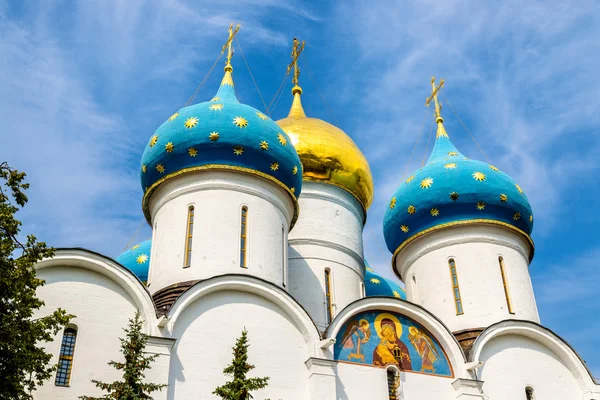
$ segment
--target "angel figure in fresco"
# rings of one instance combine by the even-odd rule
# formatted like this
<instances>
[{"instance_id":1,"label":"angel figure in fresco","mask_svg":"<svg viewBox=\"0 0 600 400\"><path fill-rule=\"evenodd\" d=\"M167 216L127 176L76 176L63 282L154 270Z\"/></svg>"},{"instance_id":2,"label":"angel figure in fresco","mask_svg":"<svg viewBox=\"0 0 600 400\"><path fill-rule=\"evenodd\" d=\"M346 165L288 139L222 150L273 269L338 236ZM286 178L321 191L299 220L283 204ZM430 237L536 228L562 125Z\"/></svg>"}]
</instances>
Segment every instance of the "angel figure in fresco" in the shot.
<instances>
[{"instance_id":1,"label":"angel figure in fresco","mask_svg":"<svg viewBox=\"0 0 600 400\"><path fill-rule=\"evenodd\" d=\"M365 362L365 357L362 351L361 346L369 341L371 334L370 325L366 319L362 319L359 321L355 320L348 324L343 337L344 348L352 348L348 356L348 360L356 359Z\"/></svg>"},{"instance_id":2,"label":"angel figure in fresco","mask_svg":"<svg viewBox=\"0 0 600 400\"><path fill-rule=\"evenodd\" d=\"M436 350L433 342L430 337L422 332L416 326L411 326L409 329L409 335L408 337L411 343L414 347L422 360L422 364L421 371L435 372L435 367L432 365L438 360L439 356Z\"/></svg>"},{"instance_id":3,"label":"angel figure in fresco","mask_svg":"<svg viewBox=\"0 0 600 400\"><path fill-rule=\"evenodd\" d=\"M412 365L408 347L400 339L402 326L396 317L391 314L383 313L376 318L375 327L380 338L380 343L373 352L373 365L385 366L391 364L398 366L402 370L412 370ZM376 325L379 321L379 326Z\"/></svg>"}]
</instances>

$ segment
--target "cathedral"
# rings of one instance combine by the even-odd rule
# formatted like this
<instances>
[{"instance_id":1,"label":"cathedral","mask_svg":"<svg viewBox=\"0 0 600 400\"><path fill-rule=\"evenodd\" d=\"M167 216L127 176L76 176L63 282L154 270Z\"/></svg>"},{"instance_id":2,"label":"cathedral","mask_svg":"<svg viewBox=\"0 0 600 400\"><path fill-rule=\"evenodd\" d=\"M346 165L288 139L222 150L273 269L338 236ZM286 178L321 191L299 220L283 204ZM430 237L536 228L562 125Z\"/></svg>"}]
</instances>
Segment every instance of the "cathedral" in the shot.
<instances>
[{"instance_id":1,"label":"cathedral","mask_svg":"<svg viewBox=\"0 0 600 400\"><path fill-rule=\"evenodd\" d=\"M364 260L362 234L375 189L368 161L351 138L334 124L305 115L301 90L297 59L303 48L295 39L292 55L293 98L288 117L275 122L265 113L239 102L234 86L232 40L237 32L231 28L224 49L226 60L222 82L213 97L174 112L149 138L140 163L143 216L153 231L151 239L132 247L115 259L81 248L58 248L55 257L38 262L37 275L47 283L38 292L48 311L60 307L77 317L46 346L58 368L56 374L33 394L35 399L76 399L82 395L102 395L90 380L118 380L121 374L106 362L120 359L120 338L129 319L139 310L149 339L146 352L159 355L146 375L148 382L168 384L154 399L217 399L212 390L229 380L222 372L232 359L231 348L245 327L249 333L249 361L256 366L250 376L270 377L267 387L252 393L255 399L310 400L451 400L600 400L600 388L583 360L566 341L541 324L528 269L535 252L531 234L535 220L524 189L493 164L465 157L453 144L445 127L437 94L444 82L433 79L427 104L433 107L436 129L434 146L426 163L402 182L387 203L382 227L396 280L385 278Z\"/></svg>"}]
</instances>

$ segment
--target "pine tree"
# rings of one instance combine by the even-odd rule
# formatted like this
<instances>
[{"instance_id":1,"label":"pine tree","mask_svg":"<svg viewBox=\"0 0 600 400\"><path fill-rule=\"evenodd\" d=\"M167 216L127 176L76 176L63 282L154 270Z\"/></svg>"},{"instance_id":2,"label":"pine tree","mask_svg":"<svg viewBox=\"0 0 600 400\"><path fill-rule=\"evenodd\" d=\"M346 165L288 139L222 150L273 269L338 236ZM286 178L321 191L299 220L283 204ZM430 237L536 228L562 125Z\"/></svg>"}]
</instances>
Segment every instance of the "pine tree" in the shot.
<instances>
[{"instance_id":1,"label":"pine tree","mask_svg":"<svg viewBox=\"0 0 600 400\"><path fill-rule=\"evenodd\" d=\"M60 308L41 318L32 319L34 312L44 306L44 302L36 296L36 290L45 283L36 277L35 264L43 258L51 258L54 254L54 249L37 240L34 235L28 235L25 243L21 242L20 226L21 222L15 218L16 213L29 201L25 193L30 185L24 181L26 174L12 168L4 161L0 166L0 400L25 400L32 399L32 392L56 371L56 365L48 365L53 355L44 351L43 342L51 342L55 334L74 317Z\"/></svg>"},{"instance_id":2,"label":"pine tree","mask_svg":"<svg viewBox=\"0 0 600 400\"><path fill-rule=\"evenodd\" d=\"M150 364L155 361L159 354L144 356L144 350L148 340L148 336L142 332L143 322L138 309L135 315L134 319L130 319L128 327L124 329L126 336L125 338L120 338L121 344L121 349L126 362L111 361L107 364L123 371L122 381L115 381L111 383L106 383L96 380L91 380L95 385L108 393L101 397L80 396L80 399L89 400L111 399L130 400L153 399L149 394L155 391L160 391L168 385L164 384L143 383L144 371L151 368Z\"/></svg>"},{"instance_id":3,"label":"pine tree","mask_svg":"<svg viewBox=\"0 0 600 400\"><path fill-rule=\"evenodd\" d=\"M225 383L225 384L216 388L212 393L226 400L246 400L254 397L249 392L266 387L269 377L257 378L247 378L246 376L249 371L256 367L248 363L248 347L249 347L247 335L247 331L244 327L241 337L238 338L234 347L232 348L234 357L233 362L223 370L224 374L232 376L233 380Z\"/></svg>"}]
</instances>

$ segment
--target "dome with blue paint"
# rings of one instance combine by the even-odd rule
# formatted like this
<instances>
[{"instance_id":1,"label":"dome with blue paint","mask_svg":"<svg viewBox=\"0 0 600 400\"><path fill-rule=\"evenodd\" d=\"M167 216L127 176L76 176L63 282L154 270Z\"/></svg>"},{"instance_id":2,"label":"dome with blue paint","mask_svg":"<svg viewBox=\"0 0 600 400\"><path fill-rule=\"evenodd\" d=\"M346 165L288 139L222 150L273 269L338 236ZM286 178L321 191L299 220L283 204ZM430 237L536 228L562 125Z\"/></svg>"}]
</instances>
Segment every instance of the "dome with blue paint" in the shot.
<instances>
[{"instance_id":1,"label":"dome with blue paint","mask_svg":"<svg viewBox=\"0 0 600 400\"><path fill-rule=\"evenodd\" d=\"M152 241L149 239L132 247L117 257L116 261L132 272L133 272L145 285L148 279L148 274L150 263L151 249Z\"/></svg>"},{"instance_id":2,"label":"dome with blue paint","mask_svg":"<svg viewBox=\"0 0 600 400\"><path fill-rule=\"evenodd\" d=\"M452 143L443 125L443 119L438 115L436 120L437 124L437 131L435 144L427 163L404 181L393 195L384 217L384 235L388 249L394 254L392 262L396 256L407 244L421 236L433 231L456 225L483 224L501 226L521 234L531 246L531 257L533 257L533 242L530 236L533 228L533 218L531 206L522 188L509 176L492 165L465 157Z\"/></svg>"},{"instance_id":3,"label":"dome with blue paint","mask_svg":"<svg viewBox=\"0 0 600 400\"><path fill-rule=\"evenodd\" d=\"M367 297L376 296L382 296L398 298L406 300L406 290L393 280L385 278L376 273L365 260L366 270L364 280L365 290L365 294Z\"/></svg>"},{"instance_id":4,"label":"dome with blue paint","mask_svg":"<svg viewBox=\"0 0 600 400\"><path fill-rule=\"evenodd\" d=\"M144 190L143 209L146 218L149 222L148 202L154 190L167 180L185 173L211 170L234 171L259 177L274 183L287 192L295 205L295 213L292 223L297 219L298 210L297 197L300 193L302 182L302 165L297 153L289 137L271 118L254 108L239 102L236 95L232 75L232 67L228 63L218 93L209 101L184 107L176 112L161 125L150 138L142 157L141 166L141 182Z\"/></svg>"}]
</instances>

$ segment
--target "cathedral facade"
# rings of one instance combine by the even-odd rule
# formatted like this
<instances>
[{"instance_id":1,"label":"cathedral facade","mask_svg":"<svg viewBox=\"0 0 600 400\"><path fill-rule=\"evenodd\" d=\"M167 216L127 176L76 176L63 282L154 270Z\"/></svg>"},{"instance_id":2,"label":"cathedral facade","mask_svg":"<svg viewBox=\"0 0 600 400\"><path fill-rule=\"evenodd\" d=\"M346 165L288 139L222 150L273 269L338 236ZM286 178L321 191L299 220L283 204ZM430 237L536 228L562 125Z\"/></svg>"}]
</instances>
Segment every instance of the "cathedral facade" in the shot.
<instances>
[{"instance_id":1,"label":"cathedral facade","mask_svg":"<svg viewBox=\"0 0 600 400\"><path fill-rule=\"evenodd\" d=\"M588 368L572 347L540 322L528 268L534 254L532 210L522 187L492 164L467 158L453 145L443 123L434 82L428 103L434 104L437 129L435 143L428 162L402 182L390 201L382 224L393 271L404 284L380 276L364 259L362 234L374 188L368 162L351 138L333 124L305 115L296 61L300 49L295 45L293 101L288 117L276 122L262 112L237 101L229 48L223 80L214 98L182 108L166 120L149 139L140 164L143 215L152 229L152 238L129 249L115 260L81 248L59 248L54 258L38 262L37 273L47 284L38 290L48 309L63 308L77 317L46 347L60 367L55 376L33 394L37 399L76 399L82 395L101 395L90 379L117 380L120 373L105 363L120 359L119 336L136 309L141 312L149 338L147 352L160 355L147 374L148 381L169 384L155 399L217 399L211 392L228 379L221 371L231 360L231 348L243 329L248 329L250 362L256 366L253 374L270 377L268 387L253 393L255 399L344 399L600 400L600 389Z\"/></svg>"}]
</instances>

